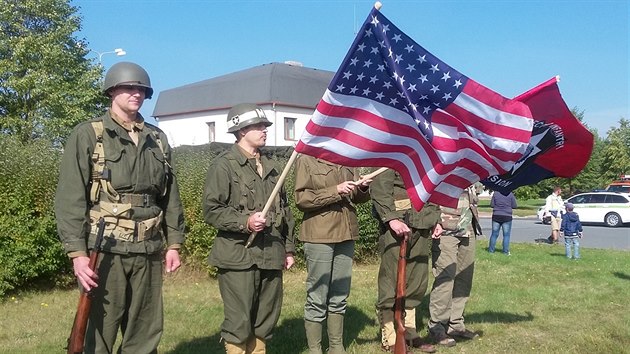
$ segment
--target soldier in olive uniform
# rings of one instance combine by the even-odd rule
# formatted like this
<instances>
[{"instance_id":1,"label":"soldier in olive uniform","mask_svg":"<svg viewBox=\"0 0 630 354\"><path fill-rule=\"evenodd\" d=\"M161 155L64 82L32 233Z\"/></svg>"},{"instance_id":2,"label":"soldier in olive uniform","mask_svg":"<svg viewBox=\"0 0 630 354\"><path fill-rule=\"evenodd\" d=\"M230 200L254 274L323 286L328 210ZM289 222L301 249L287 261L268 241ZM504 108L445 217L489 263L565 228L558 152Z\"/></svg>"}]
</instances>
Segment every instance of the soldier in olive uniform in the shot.
<instances>
[{"instance_id":1,"label":"soldier in olive uniform","mask_svg":"<svg viewBox=\"0 0 630 354\"><path fill-rule=\"evenodd\" d=\"M398 262L401 238L408 236L408 254L406 270L405 313L405 339L410 347L418 348L424 352L435 352L434 346L423 342L416 331L416 307L420 305L428 286L428 261L432 235L441 233L439 206L428 203L418 212L414 210L401 177L395 170L390 169L375 177L370 187L370 191L373 202L374 210L380 225L379 250L381 260L378 277L378 290L377 315L380 323L382 348L386 351L393 351L396 339L396 333L394 327L394 309Z\"/></svg>"},{"instance_id":2,"label":"soldier in olive uniform","mask_svg":"<svg viewBox=\"0 0 630 354\"><path fill-rule=\"evenodd\" d=\"M171 151L164 133L156 127L145 122L139 111L145 98L151 98L153 92L148 75L143 68L133 63L121 62L111 67L105 76L103 92L111 98L111 106L103 116L77 125L67 141L61 163L55 205L58 232L64 248L73 263L74 273L85 291L92 291L93 297L85 340L85 353L111 353L119 330L123 333L118 352L133 353L156 353L163 329L162 278L163 267L168 272L175 271L180 265L178 249L184 240L184 217L178 188L170 161ZM101 216L106 221L100 259L97 265L98 275L88 267L89 260L88 253L95 244L96 225Z\"/></svg>"},{"instance_id":3,"label":"soldier in olive uniform","mask_svg":"<svg viewBox=\"0 0 630 354\"><path fill-rule=\"evenodd\" d=\"M304 242L304 250L308 274L306 279L307 297L304 311L306 335L310 354L321 354L322 324L326 320L329 343L329 353L346 353L343 344L343 330L344 316L350 291L355 240L359 238L359 227L356 210L353 203L363 203L369 200L368 186L371 179L360 179L357 169L338 165L306 155L301 155L297 160L295 168L295 198L297 207L304 212L299 239Z\"/></svg>"},{"instance_id":4,"label":"soldier in olive uniform","mask_svg":"<svg viewBox=\"0 0 630 354\"><path fill-rule=\"evenodd\" d=\"M206 222L214 226L218 231L208 262L217 267L220 292L224 303L224 321L220 332L228 353L265 353L266 342L270 337L280 315L283 291L282 270L290 268L294 264L293 220L284 189L275 197L267 215L263 215L262 211L278 180L281 170L275 162L262 155L259 149L266 145L267 129L271 124L261 107L251 104L240 104L231 108L228 114L228 132L235 134L236 142L230 149L215 158L208 169L203 198L203 209ZM247 238L253 232L258 233L250 247L246 247Z\"/></svg>"},{"instance_id":5,"label":"soldier in olive uniform","mask_svg":"<svg viewBox=\"0 0 630 354\"><path fill-rule=\"evenodd\" d=\"M434 237L432 249L433 272L435 279L431 293L429 306L430 318L428 326L430 335L437 344L451 347L457 344L453 337L470 340L477 338L478 334L465 328L463 312L470 294L473 280L476 236L481 234L477 209L478 195L482 188L481 184L476 184L465 189L459 198L457 208L442 207L442 223L443 233Z\"/></svg>"}]
</instances>

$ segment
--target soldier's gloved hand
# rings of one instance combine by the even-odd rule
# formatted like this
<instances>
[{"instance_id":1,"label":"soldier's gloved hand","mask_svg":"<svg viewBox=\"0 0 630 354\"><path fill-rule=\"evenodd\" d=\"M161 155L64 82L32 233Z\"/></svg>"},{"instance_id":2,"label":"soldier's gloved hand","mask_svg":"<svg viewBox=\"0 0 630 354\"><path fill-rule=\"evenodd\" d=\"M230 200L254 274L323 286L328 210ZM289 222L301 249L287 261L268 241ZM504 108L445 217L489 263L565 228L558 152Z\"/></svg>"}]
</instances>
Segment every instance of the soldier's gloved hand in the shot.
<instances>
[{"instance_id":1,"label":"soldier's gloved hand","mask_svg":"<svg viewBox=\"0 0 630 354\"><path fill-rule=\"evenodd\" d=\"M84 291L89 292L92 288L96 288L98 285L96 281L98 278L97 274L89 268L89 264L90 258L86 256L79 256L72 259L73 265L74 275L76 276L84 290Z\"/></svg>"},{"instance_id":2,"label":"soldier's gloved hand","mask_svg":"<svg viewBox=\"0 0 630 354\"><path fill-rule=\"evenodd\" d=\"M259 232L263 230L265 228L266 224L266 219L262 213L263 212L257 212L253 214L251 214L248 218L247 225L250 231Z\"/></svg>"},{"instance_id":3,"label":"soldier's gloved hand","mask_svg":"<svg viewBox=\"0 0 630 354\"><path fill-rule=\"evenodd\" d=\"M389 227L392 231L395 235L395 236L400 238L403 237L410 237L411 235L411 230L405 223L400 220L396 219L393 219L388 222Z\"/></svg>"}]
</instances>

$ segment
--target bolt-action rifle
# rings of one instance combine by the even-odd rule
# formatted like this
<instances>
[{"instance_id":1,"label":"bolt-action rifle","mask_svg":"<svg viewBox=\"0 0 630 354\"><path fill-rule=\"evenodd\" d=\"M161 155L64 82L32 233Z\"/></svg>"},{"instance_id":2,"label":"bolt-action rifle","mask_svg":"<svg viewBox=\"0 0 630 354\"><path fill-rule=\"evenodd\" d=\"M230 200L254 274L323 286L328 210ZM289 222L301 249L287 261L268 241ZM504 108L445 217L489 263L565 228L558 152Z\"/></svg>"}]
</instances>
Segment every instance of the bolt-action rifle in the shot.
<instances>
[{"instance_id":1,"label":"bolt-action rifle","mask_svg":"<svg viewBox=\"0 0 630 354\"><path fill-rule=\"evenodd\" d=\"M72 329L68 341L67 354L76 354L83 353L84 347L84 342L88 319L93 295L91 291L87 292L82 288L80 291L80 296ZM97 271L96 267L103 237L105 226L105 222L102 216L97 223L97 231L95 245L90 253L89 268L95 272Z\"/></svg>"},{"instance_id":2,"label":"bolt-action rifle","mask_svg":"<svg viewBox=\"0 0 630 354\"><path fill-rule=\"evenodd\" d=\"M396 339L394 349L394 354L403 354L407 352L406 348L404 320L405 312L406 280L407 250L409 236L403 235L400 241L400 246L399 257L397 267L397 278L395 299L394 308L394 319L396 330ZM404 219L405 224L409 225L408 218L408 214L407 214Z\"/></svg>"}]
</instances>

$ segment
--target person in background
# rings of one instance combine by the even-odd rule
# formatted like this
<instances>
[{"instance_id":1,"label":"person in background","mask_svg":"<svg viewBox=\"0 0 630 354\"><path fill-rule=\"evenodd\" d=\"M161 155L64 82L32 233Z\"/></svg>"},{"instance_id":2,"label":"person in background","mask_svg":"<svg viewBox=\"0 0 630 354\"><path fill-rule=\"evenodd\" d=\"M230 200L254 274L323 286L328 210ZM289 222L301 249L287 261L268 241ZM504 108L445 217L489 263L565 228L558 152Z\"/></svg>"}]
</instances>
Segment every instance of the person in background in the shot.
<instances>
[{"instance_id":1,"label":"person in background","mask_svg":"<svg viewBox=\"0 0 630 354\"><path fill-rule=\"evenodd\" d=\"M145 122L139 110L145 99L151 98L153 91L148 74L141 66L130 62L121 62L112 66L105 75L103 93L110 98L110 107L103 116L78 124L70 135L64 149L55 201L55 211L59 236L68 255L72 260L75 275L84 291L91 291L92 300L85 339L84 353L113 353L119 330L122 336L117 352L122 353L156 353L163 332L162 271L173 272L180 267L179 249L184 241L184 215L175 174L172 170L171 151L166 135L158 128ZM97 222L102 217L106 222L97 274L89 268L88 252L95 244Z\"/></svg>"},{"instance_id":2,"label":"person in background","mask_svg":"<svg viewBox=\"0 0 630 354\"><path fill-rule=\"evenodd\" d=\"M479 334L466 328L463 315L472 287L474 271L476 236L481 234L479 225L477 208L478 196L482 188L480 184L475 184L465 189L460 196L456 208L441 207L442 212L441 219L442 233L433 235L432 255L434 280L433 287L430 294L429 307L430 318L428 326L430 336L437 344L449 347L457 345L455 338L469 340L478 338Z\"/></svg>"},{"instance_id":3,"label":"person in background","mask_svg":"<svg viewBox=\"0 0 630 354\"><path fill-rule=\"evenodd\" d=\"M553 192L546 198L546 200L544 212L544 216L551 216L551 234L548 238L549 243L554 244L559 242L559 235L560 225L562 221L562 214L564 211L564 204L561 195L561 187L557 186L553 188Z\"/></svg>"},{"instance_id":4,"label":"person in background","mask_svg":"<svg viewBox=\"0 0 630 354\"><path fill-rule=\"evenodd\" d=\"M297 208L305 213L300 229L299 239L303 242L307 268L306 289L306 301L304 309L305 330L310 354L322 354L322 323L327 322L329 348L328 353L334 354L345 353L343 342L343 323L350 291L355 242L359 236L359 225L354 204L370 201L368 187L371 179L361 180L357 169L342 166L306 155L300 155L295 164L295 200Z\"/></svg>"},{"instance_id":5,"label":"person in background","mask_svg":"<svg viewBox=\"0 0 630 354\"><path fill-rule=\"evenodd\" d=\"M399 172L389 169L374 178L370 188L373 204L374 215L378 220L380 233L378 248L381 259L378 276L378 296L376 308L381 331L381 348L387 352L393 352L396 340L396 333L394 323L394 310L400 251L400 242L403 237L408 237L406 272L405 307L404 321L406 341L409 349L416 348L423 352L431 353L436 351L435 346L422 340L416 330L416 311L427 291L429 274L428 269L429 255L432 235L441 232L439 206L428 202L418 213L413 207Z\"/></svg>"},{"instance_id":6,"label":"person in background","mask_svg":"<svg viewBox=\"0 0 630 354\"><path fill-rule=\"evenodd\" d=\"M218 268L217 275L219 288L224 305L224 320L221 327L221 336L228 354L266 353L266 345L280 316L283 296L283 269L289 269L294 264L293 219L284 188L273 199L272 206L265 216L262 211L277 183L281 170L274 161L261 154L260 148L266 146L267 128L272 125L261 108L253 104L237 104L228 111L228 132L235 135L236 143L228 150L218 155L210 164L205 183L202 202L205 221L218 229L209 258L209 263ZM252 231L258 233L250 247L245 246Z\"/></svg>"},{"instance_id":7,"label":"person in background","mask_svg":"<svg viewBox=\"0 0 630 354\"><path fill-rule=\"evenodd\" d=\"M572 203L566 203L566 213L562 216L562 220L560 230L563 234L565 242L565 254L568 259L580 259L579 240L582 236L582 226L578 214L574 211L574 207Z\"/></svg>"},{"instance_id":8,"label":"person in background","mask_svg":"<svg viewBox=\"0 0 630 354\"><path fill-rule=\"evenodd\" d=\"M495 191L492 196L490 205L493 209L492 218L492 232L490 237L488 250L490 253L494 253L497 240L499 235L499 231L502 230L503 234L502 252L507 255L510 255L509 246L513 215L513 209L517 207L517 202L513 193L504 194L498 191Z\"/></svg>"}]
</instances>

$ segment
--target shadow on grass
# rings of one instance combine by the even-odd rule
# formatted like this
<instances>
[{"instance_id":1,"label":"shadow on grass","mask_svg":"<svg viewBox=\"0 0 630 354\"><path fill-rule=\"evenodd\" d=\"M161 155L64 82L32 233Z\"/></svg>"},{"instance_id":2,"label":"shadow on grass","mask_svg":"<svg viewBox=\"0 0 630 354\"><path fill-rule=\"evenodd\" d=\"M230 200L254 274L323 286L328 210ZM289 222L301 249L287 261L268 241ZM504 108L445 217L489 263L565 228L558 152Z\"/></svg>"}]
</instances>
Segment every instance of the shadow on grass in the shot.
<instances>
[{"instance_id":1,"label":"shadow on grass","mask_svg":"<svg viewBox=\"0 0 630 354\"><path fill-rule=\"evenodd\" d=\"M522 315L514 313L494 311L484 311L486 312L466 314L465 317L468 322L473 323L514 323L528 321L533 321L534 317L531 312L527 312L526 315Z\"/></svg>"},{"instance_id":2,"label":"shadow on grass","mask_svg":"<svg viewBox=\"0 0 630 354\"><path fill-rule=\"evenodd\" d=\"M613 272L613 275L621 279L626 280L630 280L630 275L628 274L623 273L619 272Z\"/></svg>"},{"instance_id":3,"label":"shadow on grass","mask_svg":"<svg viewBox=\"0 0 630 354\"><path fill-rule=\"evenodd\" d=\"M268 342L267 348L269 353L298 353L307 350L307 342L304 327L304 321L302 317L286 319L274 330L274 336L272 340ZM348 306L345 316L344 325L344 345L346 348L353 342L360 343L370 341L358 338L360 333L365 327L374 325L374 318L369 317L359 309L352 306ZM322 337L322 349L328 348L328 341L326 331L326 326L324 323Z\"/></svg>"},{"instance_id":4,"label":"shadow on grass","mask_svg":"<svg viewBox=\"0 0 630 354\"><path fill-rule=\"evenodd\" d=\"M220 333L217 333L211 336L201 338L197 338L178 344L174 349L170 351L166 351L166 353L175 354L185 354L208 353L221 353L225 352L225 350L222 342L219 342L220 338Z\"/></svg>"},{"instance_id":5,"label":"shadow on grass","mask_svg":"<svg viewBox=\"0 0 630 354\"><path fill-rule=\"evenodd\" d=\"M303 318L290 318L284 320L275 328L272 339L267 342L267 352L272 353L299 353L307 349ZM218 353L222 353L225 351L219 332L209 337L197 338L178 344L176 348L165 353L174 354ZM361 311L354 307L348 307L346 313L346 319L344 327L344 345L347 346L354 341L359 342L361 341L366 342L369 340L358 340L359 333L367 326L374 326L374 319L367 316ZM324 325L322 339L322 348L328 348L327 341L326 328Z\"/></svg>"}]
</instances>

